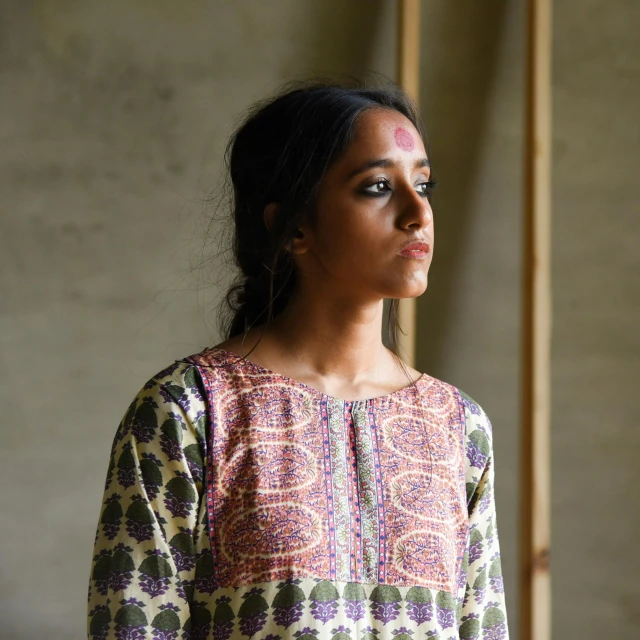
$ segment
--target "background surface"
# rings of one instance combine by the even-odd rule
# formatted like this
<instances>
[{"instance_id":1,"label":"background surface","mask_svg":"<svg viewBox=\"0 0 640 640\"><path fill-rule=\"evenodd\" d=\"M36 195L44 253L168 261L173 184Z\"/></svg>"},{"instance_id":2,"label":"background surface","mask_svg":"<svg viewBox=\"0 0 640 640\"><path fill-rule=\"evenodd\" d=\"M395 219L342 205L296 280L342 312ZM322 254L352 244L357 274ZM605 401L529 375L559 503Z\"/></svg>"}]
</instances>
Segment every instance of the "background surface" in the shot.
<instances>
[{"instance_id":1,"label":"background surface","mask_svg":"<svg viewBox=\"0 0 640 640\"><path fill-rule=\"evenodd\" d=\"M223 148L235 122L250 103L272 92L284 81L311 73L395 73L395 2L391 0L236 1L174 0L0 0L0 180L2 187L0 226L0 398L2 403L0 635L8 640L85 638L85 602L93 543L111 441L126 407L144 382L172 361L218 342L214 302L228 276L210 265L201 266L208 213L201 200L217 184ZM640 110L640 4L635 0L562 0L554 9L553 332L553 626L555 638L631 638L640 635L638 467L640 406L637 395L640 348L638 117ZM495 429L498 517L512 638L517 638L517 570L520 281L524 20L523 1L423 1L421 101L439 185L434 200L436 239L428 290L419 301L418 368L462 388L485 408Z\"/></svg>"}]
</instances>

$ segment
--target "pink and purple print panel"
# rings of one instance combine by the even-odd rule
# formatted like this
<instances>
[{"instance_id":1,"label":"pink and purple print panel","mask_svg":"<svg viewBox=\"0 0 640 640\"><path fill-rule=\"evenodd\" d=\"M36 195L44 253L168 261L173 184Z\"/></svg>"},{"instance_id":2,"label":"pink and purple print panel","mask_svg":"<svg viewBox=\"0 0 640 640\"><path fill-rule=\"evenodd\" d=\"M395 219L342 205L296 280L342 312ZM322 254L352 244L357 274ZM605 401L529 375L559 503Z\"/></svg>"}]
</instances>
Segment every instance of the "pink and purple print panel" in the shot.
<instances>
[{"instance_id":1,"label":"pink and purple print panel","mask_svg":"<svg viewBox=\"0 0 640 640\"><path fill-rule=\"evenodd\" d=\"M346 403L244 361L234 362L229 352L209 350L194 358L207 390L212 423L207 490L208 517L217 586L242 586L294 577L425 587L456 593L458 573L468 533L464 478L463 431L459 398L454 387L424 375L414 386L380 398Z\"/></svg>"}]
</instances>

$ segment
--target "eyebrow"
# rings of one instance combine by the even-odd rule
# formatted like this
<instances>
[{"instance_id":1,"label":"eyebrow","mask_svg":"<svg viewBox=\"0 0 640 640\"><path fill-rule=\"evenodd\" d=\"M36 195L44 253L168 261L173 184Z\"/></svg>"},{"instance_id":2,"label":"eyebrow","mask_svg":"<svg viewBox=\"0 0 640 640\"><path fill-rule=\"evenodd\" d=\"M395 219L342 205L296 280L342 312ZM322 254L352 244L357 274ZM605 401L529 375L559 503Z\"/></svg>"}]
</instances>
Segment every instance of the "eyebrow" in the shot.
<instances>
[{"instance_id":1,"label":"eyebrow","mask_svg":"<svg viewBox=\"0 0 640 640\"><path fill-rule=\"evenodd\" d=\"M378 159L369 161L357 168L349 174L348 178L349 180L357 175L373 168L381 167L384 168L393 167L397 165L397 163L387 158ZM431 167L428 158L424 157L419 159L415 164L415 168Z\"/></svg>"}]
</instances>

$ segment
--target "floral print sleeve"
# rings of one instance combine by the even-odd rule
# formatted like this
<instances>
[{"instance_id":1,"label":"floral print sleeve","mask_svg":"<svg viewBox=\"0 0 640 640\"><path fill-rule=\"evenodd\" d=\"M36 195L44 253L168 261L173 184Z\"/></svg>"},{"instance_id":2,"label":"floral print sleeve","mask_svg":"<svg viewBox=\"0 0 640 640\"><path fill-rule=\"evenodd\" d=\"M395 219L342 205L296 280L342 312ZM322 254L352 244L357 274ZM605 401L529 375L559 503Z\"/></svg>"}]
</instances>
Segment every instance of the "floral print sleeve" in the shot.
<instances>
[{"instance_id":1,"label":"floral print sleeve","mask_svg":"<svg viewBox=\"0 0 640 640\"><path fill-rule=\"evenodd\" d=\"M90 639L168 638L188 637L191 626L192 594L198 571L206 570L198 560L202 540L206 540L205 524L199 515L202 509L204 462L206 458L206 408L196 368L191 364L178 361L152 378L139 392L127 410L116 432L110 454L103 501L97 528L89 583L87 632Z\"/></svg>"},{"instance_id":2,"label":"floral print sleeve","mask_svg":"<svg viewBox=\"0 0 640 640\"><path fill-rule=\"evenodd\" d=\"M467 457L466 480L470 535L468 549L465 555L460 587L464 589L459 629L460 639L508 640L507 617L496 516L494 488L494 476L495 470L491 422L482 408L466 394L462 393L466 422L465 448Z\"/></svg>"}]
</instances>

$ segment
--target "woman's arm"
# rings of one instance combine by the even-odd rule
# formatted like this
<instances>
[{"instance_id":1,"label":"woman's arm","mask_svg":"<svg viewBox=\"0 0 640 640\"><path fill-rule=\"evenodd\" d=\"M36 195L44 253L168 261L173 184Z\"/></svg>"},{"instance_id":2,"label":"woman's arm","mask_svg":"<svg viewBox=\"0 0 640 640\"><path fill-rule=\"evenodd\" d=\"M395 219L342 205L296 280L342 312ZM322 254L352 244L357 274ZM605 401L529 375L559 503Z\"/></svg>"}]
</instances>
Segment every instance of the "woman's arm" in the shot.
<instances>
[{"instance_id":1,"label":"woman's arm","mask_svg":"<svg viewBox=\"0 0 640 640\"><path fill-rule=\"evenodd\" d=\"M161 632L172 638L178 630L191 627L190 613L197 561L195 544L205 524L199 523L206 454L205 430L207 418L199 377L193 364L175 363L151 379L139 392L129 407L116 432L110 455L103 500L96 534L89 585L87 630L89 638L104 640L126 637L146 638Z\"/></svg>"},{"instance_id":2,"label":"woman's arm","mask_svg":"<svg viewBox=\"0 0 640 640\"><path fill-rule=\"evenodd\" d=\"M507 618L495 505L494 482L495 465L493 451L492 426L484 410L470 398L463 393L466 422L466 434L465 439L467 459L466 478L470 533L469 545L464 559L461 586L464 590L459 628L460 639L483 638L489 640L508 640Z\"/></svg>"}]
</instances>

